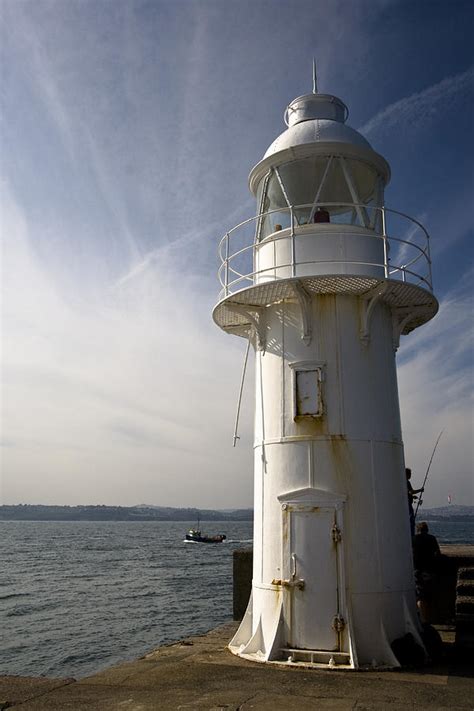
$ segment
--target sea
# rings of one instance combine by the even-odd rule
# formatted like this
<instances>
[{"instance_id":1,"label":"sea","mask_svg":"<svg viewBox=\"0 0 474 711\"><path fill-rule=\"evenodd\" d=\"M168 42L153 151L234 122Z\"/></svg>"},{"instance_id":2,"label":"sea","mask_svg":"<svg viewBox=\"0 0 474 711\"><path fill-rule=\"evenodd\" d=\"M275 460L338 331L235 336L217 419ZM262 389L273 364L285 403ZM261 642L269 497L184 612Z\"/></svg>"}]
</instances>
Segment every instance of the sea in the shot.
<instances>
[{"instance_id":1,"label":"sea","mask_svg":"<svg viewBox=\"0 0 474 711\"><path fill-rule=\"evenodd\" d=\"M161 645L205 632L232 619L232 562L234 549L252 546L252 522L201 522L201 529L209 534L226 533L227 541L219 545L184 543L184 532L196 522L67 522L1 521L0 529L0 675L12 675L81 678L115 664L140 657ZM474 522L427 522L440 543L474 543Z\"/></svg>"}]
</instances>

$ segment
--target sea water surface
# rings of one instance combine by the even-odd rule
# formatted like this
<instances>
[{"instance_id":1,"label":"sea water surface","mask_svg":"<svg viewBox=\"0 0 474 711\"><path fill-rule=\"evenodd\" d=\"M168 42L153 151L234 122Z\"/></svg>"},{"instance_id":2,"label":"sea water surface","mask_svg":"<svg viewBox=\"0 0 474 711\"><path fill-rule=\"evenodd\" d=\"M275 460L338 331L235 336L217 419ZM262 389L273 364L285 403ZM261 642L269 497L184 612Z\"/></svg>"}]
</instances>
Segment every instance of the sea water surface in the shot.
<instances>
[{"instance_id":1,"label":"sea water surface","mask_svg":"<svg viewBox=\"0 0 474 711\"><path fill-rule=\"evenodd\" d=\"M202 530L209 534L226 533L228 541L220 545L183 543L185 531L196 522L58 522L2 521L0 527L0 674L41 675L52 677L82 677L117 663L136 658L163 644L207 631L232 618L232 553L236 548L251 547L253 525L249 522L201 523ZM474 543L474 523L432 521L427 521L440 543Z\"/></svg>"},{"instance_id":2,"label":"sea water surface","mask_svg":"<svg viewBox=\"0 0 474 711\"><path fill-rule=\"evenodd\" d=\"M163 644L204 632L232 618L232 554L234 549L251 546L252 526L250 522L201 523L202 530L209 534L223 532L229 540L221 544L196 544L183 542L185 532L196 522L62 522L2 521L0 525L0 674L38 675L79 678L116 663L136 658Z\"/></svg>"}]
</instances>

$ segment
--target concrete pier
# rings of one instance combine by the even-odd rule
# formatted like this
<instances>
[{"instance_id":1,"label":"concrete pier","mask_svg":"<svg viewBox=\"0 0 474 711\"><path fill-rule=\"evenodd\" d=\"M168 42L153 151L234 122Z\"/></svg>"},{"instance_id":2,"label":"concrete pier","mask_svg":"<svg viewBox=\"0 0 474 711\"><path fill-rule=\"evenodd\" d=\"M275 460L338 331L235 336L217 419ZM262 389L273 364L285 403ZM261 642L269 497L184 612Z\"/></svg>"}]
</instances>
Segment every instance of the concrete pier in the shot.
<instances>
[{"instance_id":1,"label":"concrete pier","mask_svg":"<svg viewBox=\"0 0 474 711\"><path fill-rule=\"evenodd\" d=\"M440 630L444 638L445 656L438 664L422 669L387 672L361 672L321 671L249 662L231 654L226 646L236 627L234 622L203 635L162 647L135 661L119 665L81 680L10 677L0 678L0 709L12 708L24 711L118 711L153 711L159 710L218 711L276 711L290 707L301 711L330 709L340 711L407 711L413 709L436 711L472 711L474 695L474 666L468 658L456 658L454 652L454 630Z\"/></svg>"}]
</instances>

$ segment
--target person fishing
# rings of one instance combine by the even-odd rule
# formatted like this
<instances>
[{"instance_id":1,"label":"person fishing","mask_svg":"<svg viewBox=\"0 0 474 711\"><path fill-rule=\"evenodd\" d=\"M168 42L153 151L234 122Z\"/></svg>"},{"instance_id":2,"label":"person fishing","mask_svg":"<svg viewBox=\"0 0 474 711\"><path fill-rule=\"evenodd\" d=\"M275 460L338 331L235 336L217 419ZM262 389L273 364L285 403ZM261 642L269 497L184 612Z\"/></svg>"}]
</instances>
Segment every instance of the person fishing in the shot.
<instances>
[{"instance_id":1,"label":"person fishing","mask_svg":"<svg viewBox=\"0 0 474 711\"><path fill-rule=\"evenodd\" d=\"M416 534L413 540L413 555L417 600L417 605L420 612L421 621L426 624L431 622L432 614L432 606L436 584L436 579L441 558L441 551L436 537L429 533L429 528L426 522L417 523L416 530Z\"/></svg>"},{"instance_id":2,"label":"person fishing","mask_svg":"<svg viewBox=\"0 0 474 711\"><path fill-rule=\"evenodd\" d=\"M409 512L410 528L412 540L415 535L415 521L416 515L413 506L415 500L418 499L417 494L424 492L424 486L418 489L414 489L411 483L412 469L407 467L405 469L407 485L407 491Z\"/></svg>"},{"instance_id":3,"label":"person fishing","mask_svg":"<svg viewBox=\"0 0 474 711\"><path fill-rule=\"evenodd\" d=\"M435 453L444 430L442 430L439 434L436 440L429 462L421 488L417 489L413 488L410 481L412 474L411 468L405 468L406 476L409 512L410 526L412 541L415 534L415 524L418 511L423 502L422 495L423 494L428 477ZM416 510L413 510L413 505L415 500L417 500ZM420 497L416 495L420 493Z\"/></svg>"}]
</instances>

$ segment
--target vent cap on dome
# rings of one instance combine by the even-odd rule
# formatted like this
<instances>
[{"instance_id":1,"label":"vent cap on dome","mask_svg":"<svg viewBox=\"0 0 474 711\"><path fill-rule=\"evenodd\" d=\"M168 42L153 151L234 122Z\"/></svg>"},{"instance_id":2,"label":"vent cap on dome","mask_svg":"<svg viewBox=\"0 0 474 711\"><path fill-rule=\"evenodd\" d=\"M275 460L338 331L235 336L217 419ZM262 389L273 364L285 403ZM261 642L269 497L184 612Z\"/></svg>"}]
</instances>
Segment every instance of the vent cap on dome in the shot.
<instances>
[{"instance_id":1,"label":"vent cap on dome","mask_svg":"<svg viewBox=\"0 0 474 711\"><path fill-rule=\"evenodd\" d=\"M317 119L322 119L331 120L343 123L347 120L349 113L347 106L338 98L332 95L326 94L313 93L298 97L289 104L285 112L285 122L288 127L294 126L300 122Z\"/></svg>"}]
</instances>

